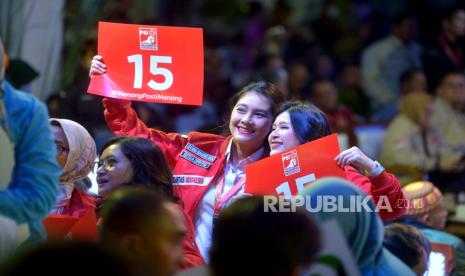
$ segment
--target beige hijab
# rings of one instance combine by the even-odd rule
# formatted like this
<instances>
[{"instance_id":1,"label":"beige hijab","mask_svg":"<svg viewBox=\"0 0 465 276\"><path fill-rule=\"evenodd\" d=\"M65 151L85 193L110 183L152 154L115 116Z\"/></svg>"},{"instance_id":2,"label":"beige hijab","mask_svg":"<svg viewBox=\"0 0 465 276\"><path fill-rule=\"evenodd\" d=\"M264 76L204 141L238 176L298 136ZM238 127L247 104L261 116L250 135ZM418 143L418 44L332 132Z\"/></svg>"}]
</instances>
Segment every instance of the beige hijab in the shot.
<instances>
[{"instance_id":1,"label":"beige hijab","mask_svg":"<svg viewBox=\"0 0 465 276\"><path fill-rule=\"evenodd\" d=\"M65 119L60 119L52 118L49 122L55 122L59 124L63 130L69 145L69 151L67 159L60 178L60 185L56 205L52 212L53 213L60 213L60 211L67 203L71 196L71 194L74 188L74 182L75 182L84 178L90 173L93 163L96 158L96 147L93 139L85 128L79 124L73 121Z\"/></svg>"},{"instance_id":2,"label":"beige hijab","mask_svg":"<svg viewBox=\"0 0 465 276\"><path fill-rule=\"evenodd\" d=\"M427 107L432 103L432 97L428 94L424 92L412 92L402 97L399 102L399 112L408 118L416 124L419 125L422 119L422 117L426 111Z\"/></svg>"}]
</instances>

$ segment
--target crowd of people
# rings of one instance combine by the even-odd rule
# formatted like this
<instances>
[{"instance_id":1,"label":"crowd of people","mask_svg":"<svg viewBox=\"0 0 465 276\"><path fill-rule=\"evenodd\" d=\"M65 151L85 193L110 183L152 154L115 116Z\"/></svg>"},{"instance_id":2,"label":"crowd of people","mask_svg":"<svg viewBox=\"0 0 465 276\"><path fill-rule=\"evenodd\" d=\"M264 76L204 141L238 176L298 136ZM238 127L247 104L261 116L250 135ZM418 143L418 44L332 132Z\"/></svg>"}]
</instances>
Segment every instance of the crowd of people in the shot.
<instances>
[{"instance_id":1,"label":"crowd of people","mask_svg":"<svg viewBox=\"0 0 465 276\"><path fill-rule=\"evenodd\" d=\"M54 267L39 265L49 258L74 267L67 256L80 253L89 263L79 263L76 273L85 268L125 275L172 275L182 271L199 275L307 275L314 266L326 263L320 254L325 246L321 225L328 221L336 221L358 271L363 275L423 275L428 272L431 254L438 243L451 250L452 263L447 272L456 275L465 274L465 244L462 239L444 231L448 214L444 206L446 193L456 201L465 190L465 59L463 55L465 30L465 10L459 7L447 9L441 17L437 35L429 44L415 41L415 14L405 13L392 17L391 33L366 45L358 54L360 62L348 61L343 49L336 48L337 39L321 30L342 24L328 13L334 2L326 1L320 19L312 24L315 34L321 34L319 43L306 41L305 36L280 21L267 22L264 7L257 3L251 4L250 20L245 24L243 39L235 37L232 43L214 47L208 36L205 51L205 80L204 105L195 109L156 104L139 103L113 98L102 98L104 120L114 137L108 140L102 127L73 114L65 116L66 100L55 96L48 103L50 119L45 105L30 95L15 89L3 75L7 65L2 44L0 44L0 145L5 152L0 169L0 275L19 275L33 273L57 273ZM309 201L292 212L268 212L264 211L265 197L246 194L246 165L333 133L346 135L350 146L339 153L334 161L344 172L344 178L321 178L309 185L298 195ZM64 241L48 242L42 222L48 215L59 215L79 219L90 213L95 215L98 240L76 241L69 234ZM386 132L378 162L357 147L356 125L380 123ZM372 213L363 208L354 212L330 212L318 210L310 197L336 196L343 207L352 206L353 198L368 199L365 204L373 210L381 202L386 202L391 208ZM105 57L94 55L88 70L90 78L106 73ZM88 176L96 173L97 193L91 193L92 182ZM222 130L218 126L220 117L226 118ZM229 97L229 108L220 108Z\"/></svg>"}]
</instances>

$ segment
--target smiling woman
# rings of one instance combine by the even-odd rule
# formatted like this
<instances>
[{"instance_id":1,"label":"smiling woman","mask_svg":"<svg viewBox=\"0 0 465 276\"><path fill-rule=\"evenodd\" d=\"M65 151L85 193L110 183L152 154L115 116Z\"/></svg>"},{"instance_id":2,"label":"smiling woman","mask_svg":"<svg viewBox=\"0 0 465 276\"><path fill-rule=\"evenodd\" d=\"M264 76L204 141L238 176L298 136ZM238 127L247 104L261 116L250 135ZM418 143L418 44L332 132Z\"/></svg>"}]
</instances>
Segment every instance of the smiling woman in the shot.
<instances>
[{"instance_id":1,"label":"smiling woman","mask_svg":"<svg viewBox=\"0 0 465 276\"><path fill-rule=\"evenodd\" d=\"M114 191L120 191L122 187L145 187L151 190L157 191L165 199L173 203L180 203L173 193L172 178L172 173L160 148L155 144L147 139L128 136L121 136L109 140L102 148L99 158L97 173L97 180L99 187L99 194L106 200ZM184 262L180 268L186 268L204 263L194 242L194 232L192 222L185 212L181 212L182 210L179 205L175 205L183 215L183 220L188 232L183 242L184 248Z\"/></svg>"},{"instance_id":2,"label":"smiling woman","mask_svg":"<svg viewBox=\"0 0 465 276\"><path fill-rule=\"evenodd\" d=\"M155 144L146 139L134 137L121 136L109 140L102 148L99 159L97 173L97 180L99 187L99 195L106 197L113 191L122 186L126 186L130 183L138 185L148 186L159 191L169 199L173 199L173 192L171 182L172 176L171 172L161 151Z\"/></svg>"},{"instance_id":3,"label":"smiling woman","mask_svg":"<svg viewBox=\"0 0 465 276\"><path fill-rule=\"evenodd\" d=\"M372 160L368 157L357 147L353 147L343 151L335 158L335 162L344 170L347 179L359 187L366 193L373 196L373 200L377 204L380 202L388 202L390 207L389 210L381 209L379 214L383 219L388 220L400 217L406 211L398 204L404 201L404 197L399 182L395 176L384 171L384 168L377 162ZM285 102L279 107L276 118L273 125L273 129L268 138L271 150L271 155L280 153L292 147L300 145L329 135L331 132L328 121L325 114L314 105L296 101L297 102ZM365 176L358 172L359 169L365 171Z\"/></svg>"},{"instance_id":4,"label":"smiling woman","mask_svg":"<svg viewBox=\"0 0 465 276\"><path fill-rule=\"evenodd\" d=\"M272 115L270 112L270 102L265 96L255 92L250 92L241 97L235 105L230 118L229 127L231 133L234 138L234 142L237 146L239 159L243 159L245 157L250 155L263 145L263 142L268 134L272 123Z\"/></svg>"},{"instance_id":5,"label":"smiling woman","mask_svg":"<svg viewBox=\"0 0 465 276\"><path fill-rule=\"evenodd\" d=\"M281 152L287 149L327 135L332 134L329 126L326 122L326 117L323 112L313 105L293 102L287 102L280 106L277 112L278 115L274 121L272 131L268 138L271 150L270 155Z\"/></svg>"},{"instance_id":6,"label":"smiling woman","mask_svg":"<svg viewBox=\"0 0 465 276\"><path fill-rule=\"evenodd\" d=\"M260 159L267 155L268 147L265 139L271 130L272 118L278 104L284 101L284 96L277 86L267 82L256 82L245 86L233 96L230 103L231 113L227 124L229 132L227 137L205 133L192 132L187 135L181 135L177 133L166 133L160 130L148 128L137 116L129 101L106 98L102 100L105 110L105 119L112 130L117 135L133 135L146 138L158 145L166 157L168 165L172 168L175 181L174 193L182 200L184 209L191 218L195 226L196 242L204 259L208 259L214 217L218 216L220 210L244 192L245 178L245 165ZM106 73L106 67L101 56L94 56L90 70L90 76Z\"/></svg>"}]
</instances>

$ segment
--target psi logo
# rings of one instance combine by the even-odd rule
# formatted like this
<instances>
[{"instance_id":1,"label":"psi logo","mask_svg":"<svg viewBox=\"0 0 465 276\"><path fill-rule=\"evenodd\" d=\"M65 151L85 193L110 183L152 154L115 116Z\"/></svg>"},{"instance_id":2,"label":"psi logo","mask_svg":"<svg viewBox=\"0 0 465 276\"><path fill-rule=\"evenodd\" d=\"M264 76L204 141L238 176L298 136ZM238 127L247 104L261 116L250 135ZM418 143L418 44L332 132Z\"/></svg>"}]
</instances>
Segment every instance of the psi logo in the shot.
<instances>
[{"instance_id":1,"label":"psi logo","mask_svg":"<svg viewBox=\"0 0 465 276\"><path fill-rule=\"evenodd\" d=\"M157 32L157 28L139 28L139 33L140 49L143 50L158 50Z\"/></svg>"},{"instance_id":2,"label":"psi logo","mask_svg":"<svg viewBox=\"0 0 465 276\"><path fill-rule=\"evenodd\" d=\"M300 168L298 158L297 152L298 151L294 150L293 151L282 154L282 160L283 168L285 176L289 176L297 173L300 172Z\"/></svg>"}]
</instances>

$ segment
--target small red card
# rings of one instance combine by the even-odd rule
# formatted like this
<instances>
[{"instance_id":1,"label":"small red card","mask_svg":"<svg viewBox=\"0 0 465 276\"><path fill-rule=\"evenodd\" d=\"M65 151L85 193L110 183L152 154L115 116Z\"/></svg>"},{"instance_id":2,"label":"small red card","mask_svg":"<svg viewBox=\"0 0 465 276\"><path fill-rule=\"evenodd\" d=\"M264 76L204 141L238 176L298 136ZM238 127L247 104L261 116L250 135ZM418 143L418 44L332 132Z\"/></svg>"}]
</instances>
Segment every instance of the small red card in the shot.
<instances>
[{"instance_id":1,"label":"small red card","mask_svg":"<svg viewBox=\"0 0 465 276\"><path fill-rule=\"evenodd\" d=\"M80 240L88 240L92 241L97 240L98 233L97 228L97 219L94 210L89 209L84 216L80 218L72 228L70 229L71 239Z\"/></svg>"},{"instance_id":2,"label":"small red card","mask_svg":"<svg viewBox=\"0 0 465 276\"><path fill-rule=\"evenodd\" d=\"M49 215L43 222L45 228L47 233L48 239L64 239L71 229L76 223L78 219L70 216L64 215Z\"/></svg>"},{"instance_id":3,"label":"small red card","mask_svg":"<svg viewBox=\"0 0 465 276\"><path fill-rule=\"evenodd\" d=\"M333 134L296 147L283 152L258 161L246 166L246 183L245 192L258 195L282 195L289 197L302 191L305 187L321 177L329 176L333 176L345 178L344 171L336 163L335 158L340 152L337 136L337 134Z\"/></svg>"},{"instance_id":4,"label":"small red card","mask_svg":"<svg viewBox=\"0 0 465 276\"><path fill-rule=\"evenodd\" d=\"M98 45L98 53L103 57L107 70L105 74L92 76L88 89L89 93L108 97L139 101L191 105L202 105L203 91L204 62L203 49L203 33L201 28L189 28L158 26L135 25L103 22L99 22Z\"/></svg>"}]
</instances>

